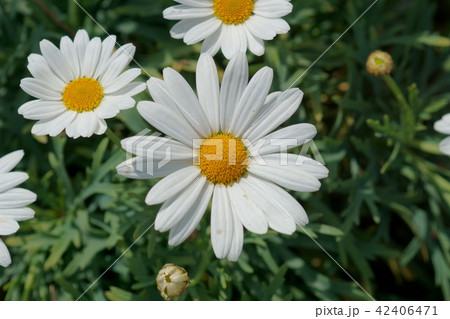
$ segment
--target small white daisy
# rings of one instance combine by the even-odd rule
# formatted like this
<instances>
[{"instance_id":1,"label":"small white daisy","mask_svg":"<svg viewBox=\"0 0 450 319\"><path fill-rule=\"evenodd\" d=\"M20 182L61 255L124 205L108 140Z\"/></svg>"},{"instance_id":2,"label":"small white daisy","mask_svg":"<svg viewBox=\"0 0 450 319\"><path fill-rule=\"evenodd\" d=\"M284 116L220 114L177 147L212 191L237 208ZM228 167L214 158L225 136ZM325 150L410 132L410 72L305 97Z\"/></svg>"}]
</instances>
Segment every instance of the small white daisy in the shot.
<instances>
[{"instance_id":1,"label":"small white daisy","mask_svg":"<svg viewBox=\"0 0 450 319\"><path fill-rule=\"evenodd\" d=\"M155 228L162 232L170 230L169 245L179 245L194 231L212 198L211 221L211 239L216 256L234 261L238 259L243 245L243 227L254 233L263 234L270 228L283 234L292 234L296 229L296 223L303 226L309 222L304 209L283 187L302 192L319 191L320 179L329 175L325 166L307 157L281 152L309 141L316 135L316 128L310 124L296 124L270 133L298 110L303 94L298 88L268 95L272 83L273 71L267 67L260 69L248 83L248 65L244 54L240 53L231 59L225 71L220 90L217 69L210 54L202 54L198 62L196 78L197 82L198 97L180 74L170 68L163 70L164 80L153 79L148 82L149 91L155 102L145 101L138 103L137 109L147 122L173 139L156 136L137 136L122 140L122 147L128 152L138 156L121 163L117 168L119 174L126 177L140 179L165 177L151 189L146 198L147 205L163 204L156 218Z\"/></svg>"},{"instance_id":2,"label":"small white daisy","mask_svg":"<svg viewBox=\"0 0 450 319\"><path fill-rule=\"evenodd\" d=\"M141 70L137 68L130 69L122 73L131 61L136 48L131 44L126 44L113 53L116 40L116 36L109 36L103 42L97 37L90 40L86 30L79 30L76 35L73 42L67 35L61 39L60 49L47 40L40 41L40 47L42 55L32 54L28 57L28 69L34 78L26 78L21 81L20 85L23 90L37 99L24 104L19 109L19 113L29 120L39 120L32 128L32 134L56 136L65 129L68 136L73 138L84 137L89 137L95 134L102 135L108 128L105 119L112 118L122 110L132 108L135 104L135 100L131 97L145 90L145 83L132 81L141 74Z\"/></svg>"},{"instance_id":3,"label":"small white daisy","mask_svg":"<svg viewBox=\"0 0 450 319\"><path fill-rule=\"evenodd\" d=\"M36 194L28 190L15 187L22 183L28 179L28 175L23 172L10 172L22 159L24 152L20 150L11 153L0 158L0 236L6 236L15 233L19 228L18 221L22 221L30 219L34 217L34 211L30 208L24 207L36 201ZM7 267L11 262L11 258L7 248L3 241L0 238L0 266Z\"/></svg>"},{"instance_id":4,"label":"small white daisy","mask_svg":"<svg viewBox=\"0 0 450 319\"><path fill-rule=\"evenodd\" d=\"M202 51L214 55L221 49L225 57L229 59L237 52L246 52L247 48L254 54L259 56L263 55L265 50L263 40L271 40L278 34L285 34L291 29L286 21L280 18L291 12L293 7L289 0L174 0L180 4L166 9L163 14L166 19L173 20L181 20L171 30L171 37L178 39L183 39L186 44L191 45L203 41Z\"/></svg>"},{"instance_id":5,"label":"small white daisy","mask_svg":"<svg viewBox=\"0 0 450 319\"><path fill-rule=\"evenodd\" d=\"M434 123L434 129L438 132L445 134L450 135L450 113L445 115L439 120ZM445 154L450 156L450 137L447 137L441 141L439 145L440 150Z\"/></svg>"}]
</instances>

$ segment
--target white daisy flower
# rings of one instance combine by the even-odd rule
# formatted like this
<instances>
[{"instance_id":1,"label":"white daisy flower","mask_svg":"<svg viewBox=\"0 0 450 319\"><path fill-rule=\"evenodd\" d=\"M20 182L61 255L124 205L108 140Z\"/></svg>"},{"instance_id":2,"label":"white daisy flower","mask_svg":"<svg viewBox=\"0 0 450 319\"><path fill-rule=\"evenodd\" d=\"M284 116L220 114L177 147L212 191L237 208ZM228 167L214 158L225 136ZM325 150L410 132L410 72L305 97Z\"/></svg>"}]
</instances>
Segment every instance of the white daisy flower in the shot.
<instances>
[{"instance_id":1,"label":"white daisy flower","mask_svg":"<svg viewBox=\"0 0 450 319\"><path fill-rule=\"evenodd\" d=\"M445 134L450 135L450 113L445 115L439 120L434 123L434 129L438 132ZM441 141L439 145L441 152L445 154L450 156L450 137L447 137Z\"/></svg>"},{"instance_id":2,"label":"white daisy flower","mask_svg":"<svg viewBox=\"0 0 450 319\"><path fill-rule=\"evenodd\" d=\"M221 49L226 58L230 59L236 52L246 52L247 48L254 54L259 56L263 55L265 50L263 40L271 40L278 34L285 34L291 29L286 21L280 18L291 12L293 7L289 0L174 0L180 4L168 8L163 12L164 18L171 20L181 20L171 30L171 37L178 39L183 39L186 44L191 45L203 41L202 51L214 55Z\"/></svg>"},{"instance_id":3,"label":"white daisy flower","mask_svg":"<svg viewBox=\"0 0 450 319\"><path fill-rule=\"evenodd\" d=\"M97 37L90 40L86 30L79 30L76 35L73 42L67 35L61 39L60 49L47 40L40 41L40 48L43 55L31 54L28 58L28 68L33 77L23 79L20 84L21 88L26 92L37 99L24 104L19 109L19 113L29 120L39 120L32 128L32 134L56 136L65 129L68 136L73 138L84 137L89 137L95 134L101 135L107 130L105 119L112 118L122 110L132 108L135 104L135 100L131 97L145 90L145 83L131 82L141 74L141 70L137 68L130 69L122 73L131 61L136 48L131 44L126 44L113 53L116 36L109 36L103 42Z\"/></svg>"},{"instance_id":4,"label":"white daisy flower","mask_svg":"<svg viewBox=\"0 0 450 319\"><path fill-rule=\"evenodd\" d=\"M20 161L25 153L21 150L10 153L0 158L0 236L6 236L15 233L19 228L18 221L22 221L30 219L34 217L34 211L30 208L24 207L36 201L36 194L28 190L15 187L22 183L28 179L28 175L23 172L10 172ZM7 267L11 262L11 258L8 249L4 243L0 238L0 266Z\"/></svg>"},{"instance_id":5,"label":"white daisy flower","mask_svg":"<svg viewBox=\"0 0 450 319\"><path fill-rule=\"evenodd\" d=\"M156 218L155 229L162 232L170 230L169 245L179 245L194 231L212 198L211 221L211 236L213 248L217 257L237 261L242 249L244 236L243 228L258 234L263 234L270 228L284 234L292 234L296 229L296 224L303 225L308 224L308 218L303 208L283 187L302 192L312 192L320 189L320 179L329 175L326 167L310 158L280 151L295 147L311 140L316 134L316 128L310 124L297 124L269 133L289 118L299 107L303 94L299 89L291 89L283 93L277 92L268 95L272 83L273 71L267 67L260 69L248 83L248 66L245 55L241 53L232 58L225 72L220 90L217 70L212 57L202 53L197 66L197 83L198 97L180 74L170 68L163 70L164 80L153 79L148 82L149 91L155 102L144 101L137 104L138 111L151 125L172 138L153 136L136 136L122 140L122 147L128 152L138 156L121 163L117 168L119 174L128 178L143 179L165 177L152 188L145 199L148 205L163 204Z\"/></svg>"}]
</instances>

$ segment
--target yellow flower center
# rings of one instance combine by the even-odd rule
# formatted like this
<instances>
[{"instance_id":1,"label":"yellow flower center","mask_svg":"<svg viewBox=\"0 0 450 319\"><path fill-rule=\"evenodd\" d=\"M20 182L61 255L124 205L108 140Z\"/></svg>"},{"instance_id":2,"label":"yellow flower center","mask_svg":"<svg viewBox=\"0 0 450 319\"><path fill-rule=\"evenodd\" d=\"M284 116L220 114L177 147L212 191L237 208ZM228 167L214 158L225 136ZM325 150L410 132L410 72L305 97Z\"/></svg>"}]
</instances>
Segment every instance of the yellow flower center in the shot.
<instances>
[{"instance_id":1,"label":"yellow flower center","mask_svg":"<svg viewBox=\"0 0 450 319\"><path fill-rule=\"evenodd\" d=\"M97 108L100 104L103 98L103 89L99 82L92 78L79 78L75 80L68 83L64 89L62 99L67 109L80 113L85 112L92 111Z\"/></svg>"},{"instance_id":2,"label":"yellow flower center","mask_svg":"<svg viewBox=\"0 0 450 319\"><path fill-rule=\"evenodd\" d=\"M227 185L230 185L238 181L241 177L246 175L248 153L244 144L240 138L236 138L233 134L226 133L214 134L203 141L200 147L199 154L199 162L198 166L203 174L208 180L209 182Z\"/></svg>"},{"instance_id":3,"label":"yellow flower center","mask_svg":"<svg viewBox=\"0 0 450 319\"><path fill-rule=\"evenodd\" d=\"M247 20L251 16L254 9L254 0L213 0L213 7L216 17L226 24L232 24L236 25L241 24Z\"/></svg>"}]
</instances>

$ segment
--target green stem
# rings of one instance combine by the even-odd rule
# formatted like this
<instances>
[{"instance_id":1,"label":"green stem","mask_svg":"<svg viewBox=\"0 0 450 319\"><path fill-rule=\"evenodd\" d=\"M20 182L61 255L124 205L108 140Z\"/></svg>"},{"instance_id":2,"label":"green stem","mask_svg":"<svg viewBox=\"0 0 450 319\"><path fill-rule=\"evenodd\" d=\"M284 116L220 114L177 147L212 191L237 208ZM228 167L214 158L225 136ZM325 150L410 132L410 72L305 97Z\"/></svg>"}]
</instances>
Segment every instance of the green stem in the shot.
<instances>
[{"instance_id":1,"label":"green stem","mask_svg":"<svg viewBox=\"0 0 450 319\"><path fill-rule=\"evenodd\" d=\"M385 82L388 86L396 98L399 102L401 107L400 114L400 122L403 129L404 139L406 141L411 141L414 139L416 122L415 124L415 117L411 108L408 102L400 88L395 81L389 74L383 77Z\"/></svg>"},{"instance_id":2,"label":"green stem","mask_svg":"<svg viewBox=\"0 0 450 319\"><path fill-rule=\"evenodd\" d=\"M64 190L67 196L66 201L66 207L69 207L75 196L75 193L72 185L71 180L66 168L65 162L64 151L64 147L66 143L66 139L62 137L58 136L59 137L52 138L52 142L53 146L54 154L50 153L49 155L49 159L53 168L54 168L61 181L64 186Z\"/></svg>"},{"instance_id":3,"label":"green stem","mask_svg":"<svg viewBox=\"0 0 450 319\"><path fill-rule=\"evenodd\" d=\"M383 79L391 90L395 97L401 102L402 106L403 107L404 107L406 111L409 107L409 105L404 95L399 87L393 78L389 75L385 75L383 78Z\"/></svg>"},{"instance_id":4,"label":"green stem","mask_svg":"<svg viewBox=\"0 0 450 319\"><path fill-rule=\"evenodd\" d=\"M113 133L109 127L108 127L106 131L106 134L109 139L120 148L121 148L121 143L119 138Z\"/></svg>"},{"instance_id":5,"label":"green stem","mask_svg":"<svg viewBox=\"0 0 450 319\"><path fill-rule=\"evenodd\" d=\"M393 150L389 158L382 167L380 172L382 173L380 174L384 174L397 157L401 148L401 143L397 142L395 145Z\"/></svg>"},{"instance_id":6,"label":"green stem","mask_svg":"<svg viewBox=\"0 0 450 319\"><path fill-rule=\"evenodd\" d=\"M211 247L209 247L204 250L204 253L200 262L199 265L197 272L194 277L190 282L190 286L194 286L198 284L201 280L205 272L210 264L212 255L212 251Z\"/></svg>"}]
</instances>

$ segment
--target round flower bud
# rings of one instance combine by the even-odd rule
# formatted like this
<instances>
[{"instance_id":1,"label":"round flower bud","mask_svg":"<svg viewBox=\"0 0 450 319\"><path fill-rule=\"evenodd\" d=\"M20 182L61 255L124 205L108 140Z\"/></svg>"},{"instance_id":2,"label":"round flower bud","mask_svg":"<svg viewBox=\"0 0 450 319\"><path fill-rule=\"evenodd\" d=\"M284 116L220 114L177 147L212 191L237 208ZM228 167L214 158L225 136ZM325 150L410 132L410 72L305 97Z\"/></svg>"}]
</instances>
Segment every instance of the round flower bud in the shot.
<instances>
[{"instance_id":1,"label":"round flower bud","mask_svg":"<svg viewBox=\"0 0 450 319\"><path fill-rule=\"evenodd\" d=\"M371 53L368 58L366 64L366 68L369 73L376 77L381 77L391 73L393 66L393 61L391 56L386 52L377 50Z\"/></svg>"},{"instance_id":2,"label":"round flower bud","mask_svg":"<svg viewBox=\"0 0 450 319\"><path fill-rule=\"evenodd\" d=\"M157 287L161 295L164 299L169 301L176 297L182 295L189 286L189 279L187 271L183 268L172 264L165 264L159 272L156 279Z\"/></svg>"}]
</instances>

